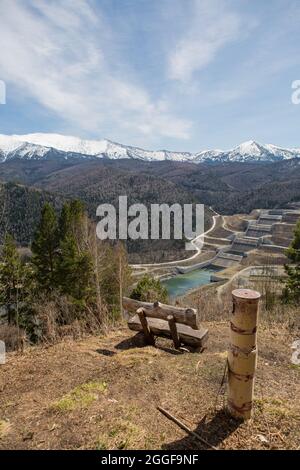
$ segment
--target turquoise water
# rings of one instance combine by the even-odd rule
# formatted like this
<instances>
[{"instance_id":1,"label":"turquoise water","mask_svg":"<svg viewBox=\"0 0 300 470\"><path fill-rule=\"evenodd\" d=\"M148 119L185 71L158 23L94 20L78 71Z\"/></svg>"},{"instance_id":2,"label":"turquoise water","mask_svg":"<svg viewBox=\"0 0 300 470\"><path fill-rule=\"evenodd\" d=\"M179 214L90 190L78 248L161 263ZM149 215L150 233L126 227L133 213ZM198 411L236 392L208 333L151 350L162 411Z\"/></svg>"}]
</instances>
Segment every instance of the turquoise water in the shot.
<instances>
[{"instance_id":1,"label":"turquoise water","mask_svg":"<svg viewBox=\"0 0 300 470\"><path fill-rule=\"evenodd\" d=\"M211 275L216 273L217 270L208 268L207 269L203 268L204 269L198 269L194 271L184 274L179 274L172 278L171 278L161 282L167 289L169 296L172 298L184 295L190 290L198 287L202 285L209 284Z\"/></svg>"}]
</instances>

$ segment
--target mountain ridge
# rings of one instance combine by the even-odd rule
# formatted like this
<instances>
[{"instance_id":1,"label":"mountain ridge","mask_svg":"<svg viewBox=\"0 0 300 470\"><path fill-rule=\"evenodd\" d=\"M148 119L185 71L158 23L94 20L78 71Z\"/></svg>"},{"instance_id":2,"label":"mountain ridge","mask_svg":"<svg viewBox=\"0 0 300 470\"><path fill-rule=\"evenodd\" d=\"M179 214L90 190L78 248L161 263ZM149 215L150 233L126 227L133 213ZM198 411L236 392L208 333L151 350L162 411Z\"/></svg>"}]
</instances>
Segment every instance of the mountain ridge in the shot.
<instances>
[{"instance_id":1,"label":"mountain ridge","mask_svg":"<svg viewBox=\"0 0 300 470\"><path fill-rule=\"evenodd\" d=\"M300 158L300 149L294 148L285 148L271 144L261 144L252 140L244 142L234 148L227 150L216 149L199 151L195 153L187 152L174 152L166 150L147 150L137 147L116 143L106 139L98 140L89 140L57 134L48 134L37 133L22 135L6 135L0 134L0 163L17 158L26 160L35 159L59 158L68 159L73 158L84 159L107 158L113 160L124 159L134 159L153 162L168 160L181 162L200 163L243 162L272 162Z\"/></svg>"}]
</instances>

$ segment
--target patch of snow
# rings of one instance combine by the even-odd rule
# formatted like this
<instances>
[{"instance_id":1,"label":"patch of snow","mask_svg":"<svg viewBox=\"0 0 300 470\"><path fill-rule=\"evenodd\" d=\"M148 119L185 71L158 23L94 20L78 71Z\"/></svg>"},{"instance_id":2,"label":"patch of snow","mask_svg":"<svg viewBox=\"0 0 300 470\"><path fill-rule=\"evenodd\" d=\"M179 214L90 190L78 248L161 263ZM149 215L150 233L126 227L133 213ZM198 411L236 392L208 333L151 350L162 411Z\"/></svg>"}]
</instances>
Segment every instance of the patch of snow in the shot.
<instances>
[{"instance_id":1,"label":"patch of snow","mask_svg":"<svg viewBox=\"0 0 300 470\"><path fill-rule=\"evenodd\" d=\"M12 136L8 136L0 134L0 149L4 152L2 153L7 153L15 150L23 145L23 143L17 139L16 139Z\"/></svg>"},{"instance_id":2,"label":"patch of snow","mask_svg":"<svg viewBox=\"0 0 300 470\"><path fill-rule=\"evenodd\" d=\"M101 140L98 141L94 140L86 140L71 136L66 136L58 134L51 134L35 133L33 134L21 135L17 135L11 136L16 140L41 146L54 148L61 151L77 153L86 155L90 155L94 156L105 152L107 148L107 140Z\"/></svg>"}]
</instances>

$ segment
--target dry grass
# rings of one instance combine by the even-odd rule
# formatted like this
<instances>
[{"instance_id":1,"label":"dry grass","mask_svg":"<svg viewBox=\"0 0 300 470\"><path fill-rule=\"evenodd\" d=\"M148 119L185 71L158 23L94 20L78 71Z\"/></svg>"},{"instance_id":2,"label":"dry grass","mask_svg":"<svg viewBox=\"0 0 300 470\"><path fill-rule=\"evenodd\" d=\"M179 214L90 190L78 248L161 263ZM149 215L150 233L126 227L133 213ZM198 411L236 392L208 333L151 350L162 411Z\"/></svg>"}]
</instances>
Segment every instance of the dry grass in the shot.
<instances>
[{"instance_id":1,"label":"dry grass","mask_svg":"<svg viewBox=\"0 0 300 470\"><path fill-rule=\"evenodd\" d=\"M160 351L157 349L149 346L142 348L134 348L122 351L121 351L115 356L115 360L121 365L126 367L127 366L133 366L137 364L144 364L151 363L155 357L160 356Z\"/></svg>"},{"instance_id":2,"label":"dry grass","mask_svg":"<svg viewBox=\"0 0 300 470\"><path fill-rule=\"evenodd\" d=\"M10 423L4 420L0 420L0 440L8 433L10 429Z\"/></svg>"},{"instance_id":3,"label":"dry grass","mask_svg":"<svg viewBox=\"0 0 300 470\"><path fill-rule=\"evenodd\" d=\"M242 232L246 229L247 225L247 220L251 219L252 218L248 215L234 215L230 216L224 216L225 223L228 228L234 231L238 231Z\"/></svg>"},{"instance_id":4,"label":"dry grass","mask_svg":"<svg viewBox=\"0 0 300 470\"><path fill-rule=\"evenodd\" d=\"M21 329L14 325L5 324L1 324L3 325L0 325L0 339L5 342L7 352L8 351L17 350L22 350L24 346L24 344L26 340L26 336L24 330Z\"/></svg>"},{"instance_id":5,"label":"dry grass","mask_svg":"<svg viewBox=\"0 0 300 470\"><path fill-rule=\"evenodd\" d=\"M0 443L1 449L194 449L203 448L202 444L194 440L158 412L157 405L163 406L214 445L224 449L296 449L300 446L299 403L297 393L300 381L299 368L290 366L291 344L295 337L289 330L261 328L259 332L259 356L255 387L254 419L244 424L234 421L221 410L225 401L225 387L217 397L226 362L229 329L227 322L204 323L209 328L210 338L204 353L178 353L173 348L170 340L157 339L157 348L143 346L142 334L135 335L126 328L113 331L106 337L92 337L77 341L67 340L49 347L28 348L24 354L8 353L8 363L0 367L0 422L4 423Z\"/></svg>"},{"instance_id":6,"label":"dry grass","mask_svg":"<svg viewBox=\"0 0 300 470\"><path fill-rule=\"evenodd\" d=\"M145 445L147 434L147 430L144 428L135 424L129 419L118 418L114 419L114 417L110 422L108 427L107 432L100 434L99 437L95 443L95 447L97 450L118 449L118 450L125 449L141 448L145 447Z\"/></svg>"}]
</instances>

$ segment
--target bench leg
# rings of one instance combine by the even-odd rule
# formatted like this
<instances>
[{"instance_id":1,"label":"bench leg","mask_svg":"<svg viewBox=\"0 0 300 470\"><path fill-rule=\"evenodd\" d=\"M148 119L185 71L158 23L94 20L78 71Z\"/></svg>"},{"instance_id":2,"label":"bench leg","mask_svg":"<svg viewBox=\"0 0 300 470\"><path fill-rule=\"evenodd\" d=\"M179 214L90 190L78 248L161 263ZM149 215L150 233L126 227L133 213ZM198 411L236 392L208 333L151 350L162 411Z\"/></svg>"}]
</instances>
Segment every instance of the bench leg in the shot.
<instances>
[{"instance_id":1,"label":"bench leg","mask_svg":"<svg viewBox=\"0 0 300 470\"><path fill-rule=\"evenodd\" d=\"M173 315L169 315L167 318L171 334L173 340L174 346L177 349L179 349L181 344L180 339L179 339L177 330L176 323L175 319Z\"/></svg>"},{"instance_id":2,"label":"bench leg","mask_svg":"<svg viewBox=\"0 0 300 470\"><path fill-rule=\"evenodd\" d=\"M141 308L140 307L137 311L138 317L139 315L140 322L142 326L144 334L147 344L154 346L155 344L155 340L153 335L150 330L145 313L143 309Z\"/></svg>"}]
</instances>

